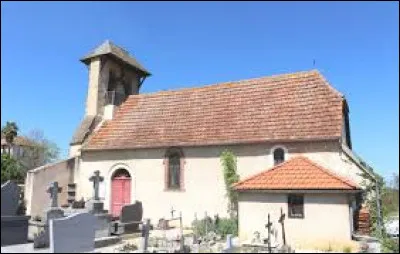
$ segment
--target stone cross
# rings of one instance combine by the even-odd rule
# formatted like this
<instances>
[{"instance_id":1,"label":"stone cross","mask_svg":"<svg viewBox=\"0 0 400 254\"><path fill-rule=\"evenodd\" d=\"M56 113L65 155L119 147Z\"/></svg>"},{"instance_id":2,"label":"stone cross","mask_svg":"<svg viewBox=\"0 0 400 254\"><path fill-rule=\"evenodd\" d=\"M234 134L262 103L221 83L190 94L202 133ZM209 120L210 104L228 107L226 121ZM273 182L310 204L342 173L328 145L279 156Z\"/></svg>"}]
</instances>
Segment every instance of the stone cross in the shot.
<instances>
[{"instance_id":1,"label":"stone cross","mask_svg":"<svg viewBox=\"0 0 400 254\"><path fill-rule=\"evenodd\" d=\"M94 194L94 200L99 200L99 189L100 181L101 183L104 179L104 177L100 176L100 172L97 170L93 173L95 174L88 179L93 182Z\"/></svg>"},{"instance_id":2,"label":"stone cross","mask_svg":"<svg viewBox=\"0 0 400 254\"><path fill-rule=\"evenodd\" d=\"M270 254L271 252L271 230L272 222L270 222L270 215L268 212L268 221L266 225L265 226L268 230L268 250Z\"/></svg>"},{"instance_id":3,"label":"stone cross","mask_svg":"<svg viewBox=\"0 0 400 254\"><path fill-rule=\"evenodd\" d=\"M56 181L52 183L50 187L48 187L47 192L48 193L50 193L51 203L51 207L53 208L58 207L58 193L61 193L62 188L58 186L58 181L57 183Z\"/></svg>"},{"instance_id":4,"label":"stone cross","mask_svg":"<svg viewBox=\"0 0 400 254\"><path fill-rule=\"evenodd\" d=\"M286 245L285 229L284 227L285 213L284 215L283 211L281 207L281 215L278 221L281 225L282 229L282 236L283 244Z\"/></svg>"}]
</instances>

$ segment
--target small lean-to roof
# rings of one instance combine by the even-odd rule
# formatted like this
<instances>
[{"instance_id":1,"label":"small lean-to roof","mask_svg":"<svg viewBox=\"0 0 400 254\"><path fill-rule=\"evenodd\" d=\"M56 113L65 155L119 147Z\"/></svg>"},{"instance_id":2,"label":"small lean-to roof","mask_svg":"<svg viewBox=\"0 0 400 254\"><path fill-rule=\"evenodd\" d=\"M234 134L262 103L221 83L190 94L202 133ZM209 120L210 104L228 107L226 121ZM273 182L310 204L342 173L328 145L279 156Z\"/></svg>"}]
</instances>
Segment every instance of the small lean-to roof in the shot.
<instances>
[{"instance_id":1,"label":"small lean-to roof","mask_svg":"<svg viewBox=\"0 0 400 254\"><path fill-rule=\"evenodd\" d=\"M91 61L88 61L92 58L103 55L111 55L131 66L139 70L145 74L145 76L148 76L152 74L146 70L138 61L125 50L118 46L117 46L107 39L105 42L96 48L80 60L86 64L87 64Z\"/></svg>"},{"instance_id":2,"label":"small lean-to roof","mask_svg":"<svg viewBox=\"0 0 400 254\"><path fill-rule=\"evenodd\" d=\"M252 190L356 190L361 189L357 185L346 179L335 174L327 169L324 168L304 156L297 156L270 169L243 180L233 185L234 189L239 191Z\"/></svg>"},{"instance_id":3,"label":"small lean-to roof","mask_svg":"<svg viewBox=\"0 0 400 254\"><path fill-rule=\"evenodd\" d=\"M88 115L90 116L85 116L85 117L81 122L77 129L76 129L74 134L70 143L70 145L79 144L83 143L87 137L91 134L92 130L102 121L102 117L100 116L94 116Z\"/></svg>"},{"instance_id":4,"label":"small lean-to roof","mask_svg":"<svg viewBox=\"0 0 400 254\"><path fill-rule=\"evenodd\" d=\"M317 70L308 71L225 83L201 87L145 94L131 95L117 110L113 119L105 122L99 130L91 137L81 150L99 150L148 148L178 146L196 146L287 141L310 140L335 140L340 138L342 132L343 96L329 85Z\"/></svg>"}]
</instances>

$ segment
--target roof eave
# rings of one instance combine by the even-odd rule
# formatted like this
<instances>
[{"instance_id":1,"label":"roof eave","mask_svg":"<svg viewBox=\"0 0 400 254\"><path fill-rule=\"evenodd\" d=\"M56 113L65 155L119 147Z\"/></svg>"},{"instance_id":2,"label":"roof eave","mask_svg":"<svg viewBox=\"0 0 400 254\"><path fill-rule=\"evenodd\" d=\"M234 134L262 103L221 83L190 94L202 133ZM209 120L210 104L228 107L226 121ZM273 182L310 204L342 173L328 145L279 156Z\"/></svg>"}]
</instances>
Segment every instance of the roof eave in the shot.
<instances>
[{"instance_id":1,"label":"roof eave","mask_svg":"<svg viewBox=\"0 0 400 254\"><path fill-rule=\"evenodd\" d=\"M305 193L303 194L312 193L359 193L363 191L364 190L356 188L354 189L234 189L235 191L240 192L248 192L267 193Z\"/></svg>"},{"instance_id":2,"label":"roof eave","mask_svg":"<svg viewBox=\"0 0 400 254\"><path fill-rule=\"evenodd\" d=\"M87 55L79 60L86 65L89 65L90 63L90 59L92 59L96 57L100 57L106 55L107 55L122 62L132 68L142 73L143 76L147 77L153 75L145 69L144 68L140 68L128 62L123 59L112 53L108 52L109 53L103 53Z\"/></svg>"},{"instance_id":3,"label":"roof eave","mask_svg":"<svg viewBox=\"0 0 400 254\"><path fill-rule=\"evenodd\" d=\"M198 143L180 143L165 145L149 145L135 146L104 148L94 148L89 145L81 150L90 151L98 151L121 150L131 150L144 149L163 148L167 148L172 146L181 147L188 147L211 146L235 145L253 144L274 143L306 142L315 141L315 142L322 141L333 141L341 139L338 135L333 137L311 138L284 139L271 139L261 140L239 141L235 142L235 141L220 142Z\"/></svg>"}]
</instances>

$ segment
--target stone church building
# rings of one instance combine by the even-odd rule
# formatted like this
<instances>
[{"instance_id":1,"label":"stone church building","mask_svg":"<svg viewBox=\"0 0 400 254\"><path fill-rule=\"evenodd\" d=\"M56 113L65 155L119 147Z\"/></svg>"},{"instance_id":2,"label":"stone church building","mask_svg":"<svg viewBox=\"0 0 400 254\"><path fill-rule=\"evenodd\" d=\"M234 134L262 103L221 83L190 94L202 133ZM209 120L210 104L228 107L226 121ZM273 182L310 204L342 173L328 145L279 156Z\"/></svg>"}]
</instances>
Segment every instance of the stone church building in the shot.
<instances>
[{"instance_id":1,"label":"stone church building","mask_svg":"<svg viewBox=\"0 0 400 254\"><path fill-rule=\"evenodd\" d=\"M45 189L51 181L58 181L63 188L60 199L65 205L74 200L90 200L93 194L92 182L88 180L97 169L104 178L101 189L101 196L108 211L117 217L123 205L139 201L143 204L144 216L155 222L164 217L168 217L171 207L183 213L184 224L189 225L195 217L202 218L205 212L210 215L228 216L228 206L220 157L222 151L229 148L237 157L237 169L241 181L234 186L239 193L239 229L241 239L248 239L254 230L264 230L268 212L276 221L281 209L289 215L286 222L288 228L287 237L315 237L321 234L325 237L349 239L354 229L353 213L359 208L357 197L361 191L362 173L371 174L371 170L352 151L349 118L349 107L344 96L330 85L320 73L315 70L221 83L199 87L142 94L140 90L151 73L126 51L107 41L80 60L87 66L89 76L85 115L73 136L70 146L70 159L29 171L26 181L27 212L33 216L43 213L43 205L48 199Z\"/></svg>"}]
</instances>

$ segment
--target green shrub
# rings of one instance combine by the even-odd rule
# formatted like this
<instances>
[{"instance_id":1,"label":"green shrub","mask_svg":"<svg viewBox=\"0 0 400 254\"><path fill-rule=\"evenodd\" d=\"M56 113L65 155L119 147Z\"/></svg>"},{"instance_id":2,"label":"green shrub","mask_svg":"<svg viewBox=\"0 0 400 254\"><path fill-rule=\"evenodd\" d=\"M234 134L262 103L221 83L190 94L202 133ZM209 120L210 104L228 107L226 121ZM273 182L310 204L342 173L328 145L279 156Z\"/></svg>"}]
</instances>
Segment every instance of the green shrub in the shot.
<instances>
[{"instance_id":1,"label":"green shrub","mask_svg":"<svg viewBox=\"0 0 400 254\"><path fill-rule=\"evenodd\" d=\"M233 234L231 235L236 236L238 235L238 221L237 219L233 219L223 218L222 220L221 218L217 226L217 233L223 237L224 237L229 234Z\"/></svg>"},{"instance_id":2,"label":"green shrub","mask_svg":"<svg viewBox=\"0 0 400 254\"><path fill-rule=\"evenodd\" d=\"M384 237L381 241L382 247L382 249L384 253L399 253L399 242L398 238L396 239L388 237Z\"/></svg>"},{"instance_id":3,"label":"green shrub","mask_svg":"<svg viewBox=\"0 0 400 254\"><path fill-rule=\"evenodd\" d=\"M344 246L343 249L343 253L351 253L352 252L352 248L349 246Z\"/></svg>"},{"instance_id":4,"label":"green shrub","mask_svg":"<svg viewBox=\"0 0 400 254\"><path fill-rule=\"evenodd\" d=\"M196 235L204 237L206 235L206 231L208 232L217 230L216 229L215 225L212 221L210 217L208 217L201 220L197 220L192 222L192 224L193 230Z\"/></svg>"},{"instance_id":5,"label":"green shrub","mask_svg":"<svg viewBox=\"0 0 400 254\"><path fill-rule=\"evenodd\" d=\"M206 235L206 231L208 232L207 233L212 231L224 237L229 234L233 234L231 235L236 236L238 235L238 221L237 219L233 219L227 218L218 219L216 223L210 218L209 217L204 219L195 221L192 223L193 229L193 230L196 235L204 237Z\"/></svg>"}]
</instances>

